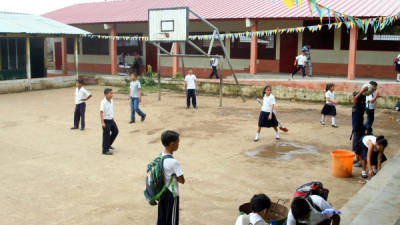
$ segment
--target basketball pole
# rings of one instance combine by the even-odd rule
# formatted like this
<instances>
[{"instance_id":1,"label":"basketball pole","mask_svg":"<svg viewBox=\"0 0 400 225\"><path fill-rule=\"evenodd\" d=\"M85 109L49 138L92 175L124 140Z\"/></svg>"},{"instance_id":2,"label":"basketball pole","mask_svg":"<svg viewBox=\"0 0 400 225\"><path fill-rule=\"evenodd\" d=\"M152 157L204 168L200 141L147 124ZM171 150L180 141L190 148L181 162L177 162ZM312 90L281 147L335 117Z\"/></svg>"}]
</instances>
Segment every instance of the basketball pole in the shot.
<instances>
[{"instance_id":1,"label":"basketball pole","mask_svg":"<svg viewBox=\"0 0 400 225\"><path fill-rule=\"evenodd\" d=\"M157 64L158 80L158 100L161 101L161 78L160 63L160 50L161 49L157 48Z\"/></svg>"},{"instance_id":2,"label":"basketball pole","mask_svg":"<svg viewBox=\"0 0 400 225\"><path fill-rule=\"evenodd\" d=\"M186 75L184 63L184 57L180 57L181 61L182 69L182 75L184 79ZM183 54L183 48L181 44L179 45L180 51L180 53Z\"/></svg>"},{"instance_id":3,"label":"basketball pole","mask_svg":"<svg viewBox=\"0 0 400 225\"><path fill-rule=\"evenodd\" d=\"M220 73L219 88L219 98L220 102L219 106L222 107L223 90L223 71L224 63L224 59L225 58L221 57L220 56L221 62L219 65L220 69Z\"/></svg>"}]
</instances>

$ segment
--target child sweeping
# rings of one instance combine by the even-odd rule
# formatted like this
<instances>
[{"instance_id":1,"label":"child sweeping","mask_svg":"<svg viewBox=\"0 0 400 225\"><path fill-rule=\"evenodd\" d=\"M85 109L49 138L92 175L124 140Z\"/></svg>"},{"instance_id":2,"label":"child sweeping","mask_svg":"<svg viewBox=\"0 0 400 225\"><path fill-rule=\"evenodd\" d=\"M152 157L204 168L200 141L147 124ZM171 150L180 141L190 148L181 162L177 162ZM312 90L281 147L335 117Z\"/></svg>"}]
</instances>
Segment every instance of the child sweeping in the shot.
<instances>
[{"instance_id":1,"label":"child sweeping","mask_svg":"<svg viewBox=\"0 0 400 225\"><path fill-rule=\"evenodd\" d=\"M321 111L322 116L321 119L321 125L325 125L325 117L328 115L332 116L332 127L336 128L338 127L336 124L335 118L336 114L336 109L335 104L336 106L337 102L335 102L335 91L334 93L335 85L332 83L328 83L326 86L326 93L325 95L326 99L326 103Z\"/></svg>"},{"instance_id":2,"label":"child sweeping","mask_svg":"<svg viewBox=\"0 0 400 225\"><path fill-rule=\"evenodd\" d=\"M278 128L278 122L276 118L275 105L276 103L274 95L270 92L272 92L272 87L268 85L264 87L263 94L263 101L262 108L260 113L257 132L254 140L256 143L259 139L260 132L262 127L273 127L276 133L276 139L279 140L280 136Z\"/></svg>"}]
</instances>

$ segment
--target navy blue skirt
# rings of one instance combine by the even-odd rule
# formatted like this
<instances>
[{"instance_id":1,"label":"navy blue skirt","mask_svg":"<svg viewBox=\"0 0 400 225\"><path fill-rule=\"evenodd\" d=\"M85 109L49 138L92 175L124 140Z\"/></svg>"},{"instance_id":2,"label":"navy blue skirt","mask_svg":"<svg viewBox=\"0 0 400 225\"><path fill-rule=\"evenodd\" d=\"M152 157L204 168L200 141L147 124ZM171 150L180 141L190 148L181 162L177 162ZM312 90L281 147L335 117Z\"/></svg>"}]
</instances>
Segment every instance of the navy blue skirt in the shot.
<instances>
[{"instance_id":1,"label":"navy blue skirt","mask_svg":"<svg viewBox=\"0 0 400 225\"><path fill-rule=\"evenodd\" d=\"M336 107L333 105L325 104L322 110L321 109L321 114L325 115L336 116Z\"/></svg>"},{"instance_id":2,"label":"navy blue skirt","mask_svg":"<svg viewBox=\"0 0 400 225\"><path fill-rule=\"evenodd\" d=\"M359 144L359 148L357 152L357 155L360 155L362 159L363 160L367 161L368 153L368 149L362 141L363 138L362 137ZM378 156L379 152L378 151L374 151L372 152L371 161L371 165L377 166L378 164ZM385 155L383 153L381 163L385 162L387 159Z\"/></svg>"},{"instance_id":3,"label":"navy blue skirt","mask_svg":"<svg viewBox=\"0 0 400 225\"><path fill-rule=\"evenodd\" d=\"M400 64L398 63L396 63L395 70L398 72L400 72Z\"/></svg>"},{"instance_id":4,"label":"navy blue skirt","mask_svg":"<svg viewBox=\"0 0 400 225\"><path fill-rule=\"evenodd\" d=\"M276 127L278 126L278 122L274 113L272 113L272 118L273 119L269 120L268 119L270 112L266 112L262 111L260 113L258 125L260 127Z\"/></svg>"}]
</instances>

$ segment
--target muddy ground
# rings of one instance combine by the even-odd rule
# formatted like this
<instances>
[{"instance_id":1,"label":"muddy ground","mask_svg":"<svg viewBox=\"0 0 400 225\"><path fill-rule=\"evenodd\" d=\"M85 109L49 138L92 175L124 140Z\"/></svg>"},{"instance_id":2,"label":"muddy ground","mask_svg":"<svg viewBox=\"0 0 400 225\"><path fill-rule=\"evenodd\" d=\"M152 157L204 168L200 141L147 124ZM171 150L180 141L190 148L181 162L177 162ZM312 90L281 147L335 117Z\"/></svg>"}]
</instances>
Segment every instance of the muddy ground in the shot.
<instances>
[{"instance_id":1,"label":"muddy ground","mask_svg":"<svg viewBox=\"0 0 400 225\"><path fill-rule=\"evenodd\" d=\"M337 208L341 208L362 186L360 182L360 169L353 170L353 177L345 179L336 178L331 175L331 151L337 149L351 149L350 135L351 127L351 107L339 105L337 123L340 128L320 127L320 113L323 104L283 101L277 101L278 118L289 128L289 133L282 133L280 143L311 146L315 150L310 154L292 154L290 159L279 158L280 147L269 147L277 144L272 129L262 129L260 142L253 143L260 107L252 98L243 104L239 98L224 98L224 108L218 108L219 98L210 96L198 96L199 110L185 109L185 96L179 93L163 92L162 101L158 103L156 93L146 93L140 108L149 115L144 123L129 124L129 105L127 95L115 94L115 116L120 132L114 145L116 149L113 156L101 155L101 131L99 119L99 105L103 96L102 91L104 87L87 86L94 96L87 104L87 130L71 130L74 106L74 88L0 95L0 149L0 224L30 224L34 225L75 224L111 225L132 224L155 224L157 217L157 208L148 205L143 196L146 165L162 150L160 135L165 129L172 129L181 133L180 149L175 155L181 164L187 182L181 188L180 224L233 224L238 213L238 205L248 201L255 193L265 193L274 201L285 199L287 207L296 186L312 180L321 180L330 190L329 201ZM376 110L375 133L385 135L390 141L386 153L389 159L398 152L400 126L394 119L400 117L398 113L388 110ZM268 151L253 157L244 153L263 149ZM282 148L288 153L294 149Z\"/></svg>"}]
</instances>

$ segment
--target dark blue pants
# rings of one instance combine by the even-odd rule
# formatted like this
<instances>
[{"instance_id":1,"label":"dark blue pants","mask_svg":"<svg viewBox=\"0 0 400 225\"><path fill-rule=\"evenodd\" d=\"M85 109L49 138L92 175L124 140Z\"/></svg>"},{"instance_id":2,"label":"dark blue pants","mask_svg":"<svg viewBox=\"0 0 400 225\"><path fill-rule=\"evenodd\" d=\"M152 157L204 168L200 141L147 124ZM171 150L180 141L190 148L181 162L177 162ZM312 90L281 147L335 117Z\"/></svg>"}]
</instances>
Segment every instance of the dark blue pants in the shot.
<instances>
[{"instance_id":1,"label":"dark blue pants","mask_svg":"<svg viewBox=\"0 0 400 225\"><path fill-rule=\"evenodd\" d=\"M190 99L192 99L192 104L195 109L197 107L196 100L196 90L194 89L187 89L187 108L191 107L190 106Z\"/></svg>"},{"instance_id":2,"label":"dark blue pants","mask_svg":"<svg viewBox=\"0 0 400 225\"><path fill-rule=\"evenodd\" d=\"M158 204L158 214L157 225L178 225L179 223L179 195L174 198L172 193L167 189L163 195L162 195Z\"/></svg>"},{"instance_id":3,"label":"dark blue pants","mask_svg":"<svg viewBox=\"0 0 400 225\"><path fill-rule=\"evenodd\" d=\"M114 120L104 120L106 126L107 127L103 128L103 136L102 149L102 153L104 153L108 152L110 147L113 143L118 134L119 133L118 128Z\"/></svg>"},{"instance_id":4,"label":"dark blue pants","mask_svg":"<svg viewBox=\"0 0 400 225\"><path fill-rule=\"evenodd\" d=\"M217 67L216 66L212 66L212 71L209 77L211 80L214 74L215 75L217 80L219 77L217 71Z\"/></svg>"},{"instance_id":5,"label":"dark blue pants","mask_svg":"<svg viewBox=\"0 0 400 225\"><path fill-rule=\"evenodd\" d=\"M371 135L373 130L372 127L374 120L374 109L366 109L367 119L366 124L365 122L364 126L367 132L367 135Z\"/></svg>"},{"instance_id":6,"label":"dark blue pants","mask_svg":"<svg viewBox=\"0 0 400 225\"><path fill-rule=\"evenodd\" d=\"M298 65L296 69L292 72L292 76L294 76L298 71L302 70L302 76L305 77L306 75L306 71L304 66L300 65Z\"/></svg>"},{"instance_id":7,"label":"dark blue pants","mask_svg":"<svg viewBox=\"0 0 400 225\"><path fill-rule=\"evenodd\" d=\"M85 128L85 115L86 103L84 102L80 104L76 104L74 115L74 127L77 128L79 127L79 121L81 121L81 128Z\"/></svg>"}]
</instances>

